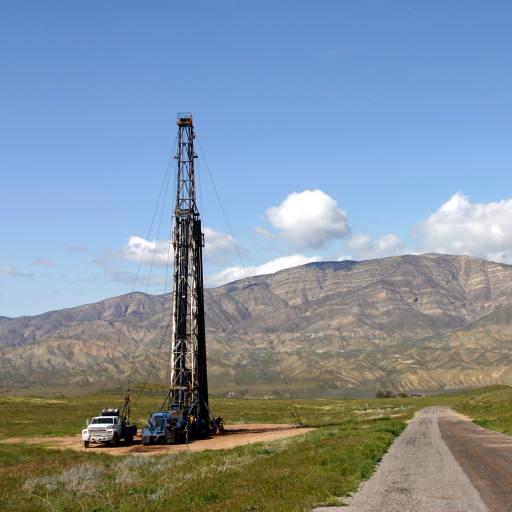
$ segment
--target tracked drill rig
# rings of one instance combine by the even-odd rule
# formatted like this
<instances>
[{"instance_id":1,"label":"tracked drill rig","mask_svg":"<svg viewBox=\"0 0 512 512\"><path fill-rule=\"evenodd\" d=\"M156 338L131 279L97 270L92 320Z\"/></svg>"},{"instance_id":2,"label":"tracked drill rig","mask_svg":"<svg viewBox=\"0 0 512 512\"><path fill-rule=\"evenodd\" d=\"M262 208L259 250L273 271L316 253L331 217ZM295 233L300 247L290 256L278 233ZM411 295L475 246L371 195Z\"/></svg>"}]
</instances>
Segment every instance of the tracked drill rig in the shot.
<instances>
[{"instance_id":1,"label":"tracked drill rig","mask_svg":"<svg viewBox=\"0 0 512 512\"><path fill-rule=\"evenodd\" d=\"M143 445L157 442L176 443L183 442L189 438L205 435L217 427L211 416L208 405L207 365L206 356L204 310L202 252L204 241L200 217L196 202L196 189L194 163L197 157L194 151L194 131L191 113L178 114L177 121L178 130L177 149L176 198L172 239L174 252L172 326L171 347L171 378L170 387L161 410L152 414L141 436Z\"/></svg>"}]
</instances>

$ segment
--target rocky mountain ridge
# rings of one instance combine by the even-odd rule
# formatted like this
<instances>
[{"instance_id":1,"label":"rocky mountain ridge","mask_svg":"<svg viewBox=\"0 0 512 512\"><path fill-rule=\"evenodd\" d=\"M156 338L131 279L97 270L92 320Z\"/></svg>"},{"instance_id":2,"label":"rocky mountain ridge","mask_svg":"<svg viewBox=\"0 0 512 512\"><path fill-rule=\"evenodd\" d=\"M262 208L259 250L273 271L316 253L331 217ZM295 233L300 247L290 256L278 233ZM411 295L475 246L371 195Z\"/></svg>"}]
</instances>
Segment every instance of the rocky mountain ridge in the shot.
<instances>
[{"instance_id":1,"label":"rocky mountain ridge","mask_svg":"<svg viewBox=\"0 0 512 512\"><path fill-rule=\"evenodd\" d=\"M289 392L305 396L338 396L372 391L385 387L403 390L432 390L498 383L512 383L512 266L461 256L426 254L418 256L410 255L358 262L350 261L313 263L271 274L243 279L205 292L210 382L214 391L244 396L273 396ZM162 337L170 309L169 297L134 293L91 304L30 317L0 318L0 379L3 389L36 385L85 386L102 382L139 382L145 379L153 361L157 363L149 380L166 383L168 375L168 340Z\"/></svg>"}]
</instances>

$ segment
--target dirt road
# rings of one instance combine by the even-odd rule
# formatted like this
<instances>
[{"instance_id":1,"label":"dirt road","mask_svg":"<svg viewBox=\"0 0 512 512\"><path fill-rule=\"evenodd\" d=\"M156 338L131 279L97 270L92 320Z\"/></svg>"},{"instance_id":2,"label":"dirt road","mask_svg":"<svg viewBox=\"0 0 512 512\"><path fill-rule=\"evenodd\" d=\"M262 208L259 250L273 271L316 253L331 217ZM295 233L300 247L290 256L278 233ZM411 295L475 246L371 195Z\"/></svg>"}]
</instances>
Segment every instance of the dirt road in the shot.
<instances>
[{"instance_id":1,"label":"dirt road","mask_svg":"<svg viewBox=\"0 0 512 512\"><path fill-rule=\"evenodd\" d=\"M477 489L479 486L464 465L464 471L450 450L452 446L458 446L460 451L467 460L479 455L478 450L486 451L486 444L478 437L463 433L471 431L471 423L449 409L433 407L418 412L384 457L377 470L372 477L349 502L349 507L327 507L314 509L318 511L361 512L490 512L512 511L512 501L507 508L491 508L491 501L484 502ZM492 482L503 470L494 468L490 464L485 466L485 475L480 474L488 486L489 493L493 495L502 492L503 486L493 487ZM476 458L471 463L473 467L480 465ZM443 439L441 432L445 435L450 449ZM493 459L493 455L487 454L489 461ZM464 424L462 431L460 422ZM453 443L449 436L454 438Z\"/></svg>"},{"instance_id":2,"label":"dirt road","mask_svg":"<svg viewBox=\"0 0 512 512\"><path fill-rule=\"evenodd\" d=\"M226 449L252 443L270 441L296 436L312 430L311 428L297 428L289 424L240 424L226 426L224 435L211 437L211 438L194 441L186 445L160 445L142 446L138 436L132 445L126 446L122 444L115 448L106 447L99 445L87 449L93 453L105 453L116 456L133 454L142 455L156 455L185 450L192 451L198 451ZM80 434L72 436L48 437L20 437L4 439L0 443L5 444L21 443L26 444L35 444L54 449L72 449L78 451L85 451Z\"/></svg>"}]
</instances>

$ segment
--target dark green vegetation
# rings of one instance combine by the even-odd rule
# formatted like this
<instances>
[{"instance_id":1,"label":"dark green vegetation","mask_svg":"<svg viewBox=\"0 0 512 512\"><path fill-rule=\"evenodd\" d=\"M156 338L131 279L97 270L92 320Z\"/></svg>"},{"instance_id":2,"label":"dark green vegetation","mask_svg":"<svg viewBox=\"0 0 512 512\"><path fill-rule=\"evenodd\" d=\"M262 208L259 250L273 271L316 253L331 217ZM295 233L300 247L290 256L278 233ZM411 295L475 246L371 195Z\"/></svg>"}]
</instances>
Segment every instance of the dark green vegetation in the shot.
<instances>
[{"instance_id":1,"label":"dark green vegetation","mask_svg":"<svg viewBox=\"0 0 512 512\"><path fill-rule=\"evenodd\" d=\"M45 510L69 510L132 511L169 509L188 512L191 508L208 511L305 511L318 504L337 503L341 497L356 489L361 480L368 478L377 462L417 409L434 404L450 405L488 427L507 432L512 431L512 389L502 386L450 395L428 397L361 400L297 400L294 405L305 425L319 427L310 433L294 438L244 446L233 449L197 453L183 452L151 457L133 455L117 457L90 452L56 451L23 444L0 444L0 509L8 511ZM74 434L79 432L87 415L92 416L103 406L117 403L120 397L90 396L56 399L0 397L0 437ZM229 422L291 422L290 402L277 400L239 400L217 399L212 402L212 408ZM140 426L157 401L155 396L144 396L134 407L134 417Z\"/></svg>"}]
</instances>

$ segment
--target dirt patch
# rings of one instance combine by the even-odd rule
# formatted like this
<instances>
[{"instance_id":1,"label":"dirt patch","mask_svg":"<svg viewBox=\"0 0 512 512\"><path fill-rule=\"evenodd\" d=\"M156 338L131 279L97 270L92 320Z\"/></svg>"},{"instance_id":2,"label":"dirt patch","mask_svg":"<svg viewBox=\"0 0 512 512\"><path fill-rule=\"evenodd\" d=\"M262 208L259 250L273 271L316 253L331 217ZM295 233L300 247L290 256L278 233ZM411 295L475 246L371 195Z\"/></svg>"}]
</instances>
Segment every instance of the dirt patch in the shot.
<instances>
[{"instance_id":1,"label":"dirt patch","mask_svg":"<svg viewBox=\"0 0 512 512\"><path fill-rule=\"evenodd\" d=\"M143 446L140 441L140 435L136 437L131 445L122 444L117 448L106 447L102 445L92 445L89 449L84 449L81 435L54 437L15 437L2 440L0 444L33 444L52 449L70 449L83 452L104 453L115 456L135 454L140 455L154 455L171 453L184 450L193 451L216 450L233 448L239 446L252 443L271 441L296 436L314 430L310 428L297 428L289 424L240 424L236 425L227 425L223 435L193 441L188 444L178 445L159 445Z\"/></svg>"}]
</instances>

